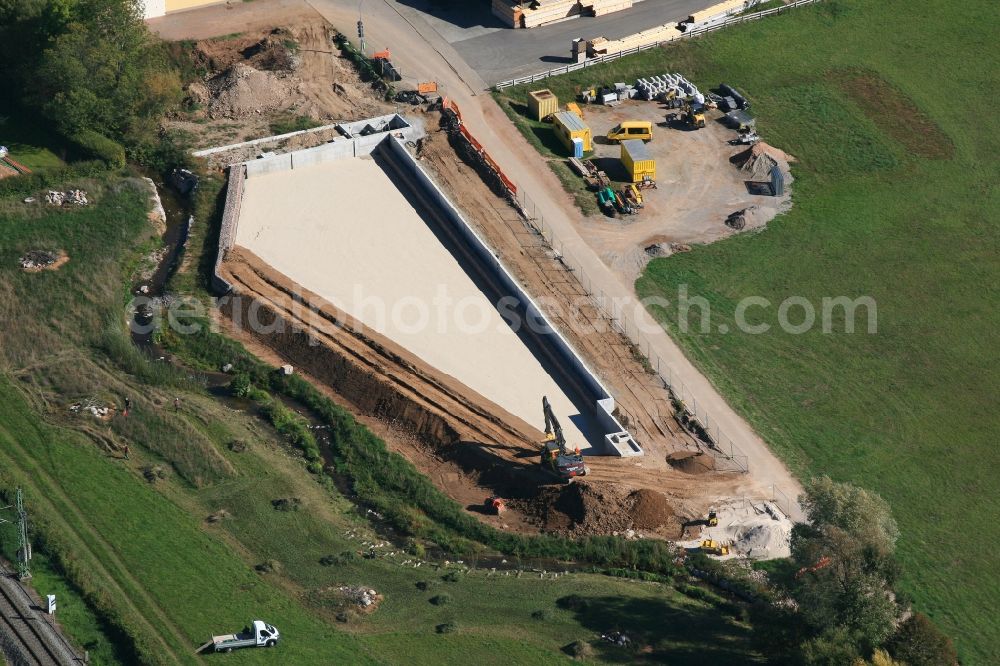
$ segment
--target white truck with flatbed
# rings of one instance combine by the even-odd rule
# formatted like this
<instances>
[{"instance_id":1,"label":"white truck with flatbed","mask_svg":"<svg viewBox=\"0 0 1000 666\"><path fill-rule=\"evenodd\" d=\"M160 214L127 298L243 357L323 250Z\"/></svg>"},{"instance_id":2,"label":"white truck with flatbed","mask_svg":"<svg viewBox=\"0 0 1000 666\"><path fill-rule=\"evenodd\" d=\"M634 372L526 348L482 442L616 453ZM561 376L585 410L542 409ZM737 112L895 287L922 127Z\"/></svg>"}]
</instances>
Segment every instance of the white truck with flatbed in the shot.
<instances>
[{"instance_id":1,"label":"white truck with flatbed","mask_svg":"<svg viewBox=\"0 0 1000 666\"><path fill-rule=\"evenodd\" d=\"M275 627L260 620L254 620L250 626L244 628L242 632L235 634L213 636L211 644L215 652L230 652L234 649L253 647L274 647L280 639L280 633Z\"/></svg>"}]
</instances>

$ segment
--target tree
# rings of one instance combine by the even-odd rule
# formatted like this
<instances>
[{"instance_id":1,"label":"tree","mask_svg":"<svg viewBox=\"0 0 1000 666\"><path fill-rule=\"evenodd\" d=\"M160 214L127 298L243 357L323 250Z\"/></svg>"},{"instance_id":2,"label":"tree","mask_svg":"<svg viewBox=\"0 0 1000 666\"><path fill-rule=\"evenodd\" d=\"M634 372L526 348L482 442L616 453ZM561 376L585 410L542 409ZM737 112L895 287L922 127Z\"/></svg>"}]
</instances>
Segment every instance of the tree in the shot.
<instances>
[{"instance_id":1,"label":"tree","mask_svg":"<svg viewBox=\"0 0 1000 666\"><path fill-rule=\"evenodd\" d=\"M856 646L857 642L848 629L841 627L834 627L828 629L819 635L803 643L801 649L803 662L809 666L844 666L852 663L861 656Z\"/></svg>"},{"instance_id":2,"label":"tree","mask_svg":"<svg viewBox=\"0 0 1000 666\"><path fill-rule=\"evenodd\" d=\"M162 63L158 47L143 22L141 8L137 0L80 0L73 8L72 19L61 33L53 37L49 46L43 53L30 85L26 90L29 103L42 111L62 133L71 136L86 129L119 139L130 133L146 133L168 105L180 99L179 77Z\"/></svg>"},{"instance_id":3,"label":"tree","mask_svg":"<svg viewBox=\"0 0 1000 666\"><path fill-rule=\"evenodd\" d=\"M896 659L904 662L909 666L953 666L958 663L957 653L951 640L939 630L925 614L914 613L901 624L896 633L887 643L888 650Z\"/></svg>"},{"instance_id":4,"label":"tree","mask_svg":"<svg viewBox=\"0 0 1000 666\"><path fill-rule=\"evenodd\" d=\"M829 477L824 476L812 480L801 500L810 522L817 526L835 526L860 539L886 553L893 553L898 535L898 527L887 502L877 494L849 484L833 482Z\"/></svg>"},{"instance_id":5,"label":"tree","mask_svg":"<svg viewBox=\"0 0 1000 666\"><path fill-rule=\"evenodd\" d=\"M809 483L802 502L812 523L795 526L792 535L792 555L800 567L810 567L827 558L830 564L800 578L793 591L805 621L817 631L822 632L841 627L855 641L854 646L866 653L881 645L894 633L899 610L891 588L899 570L892 554L898 532L887 505L878 495L844 484L838 484L825 477Z\"/></svg>"},{"instance_id":6,"label":"tree","mask_svg":"<svg viewBox=\"0 0 1000 666\"><path fill-rule=\"evenodd\" d=\"M877 649L872 656L871 660L866 660L859 658L854 661L852 666L908 666L893 659L885 650Z\"/></svg>"}]
</instances>

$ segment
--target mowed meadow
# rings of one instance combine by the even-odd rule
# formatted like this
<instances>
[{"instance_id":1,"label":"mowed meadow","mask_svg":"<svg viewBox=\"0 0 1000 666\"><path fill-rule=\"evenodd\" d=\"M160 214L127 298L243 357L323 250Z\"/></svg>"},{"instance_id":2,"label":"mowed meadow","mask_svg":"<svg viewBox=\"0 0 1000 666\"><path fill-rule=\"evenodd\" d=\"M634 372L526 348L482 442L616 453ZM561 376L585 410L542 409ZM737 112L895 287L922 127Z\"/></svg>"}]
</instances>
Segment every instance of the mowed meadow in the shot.
<instances>
[{"instance_id":1,"label":"mowed meadow","mask_svg":"<svg viewBox=\"0 0 1000 666\"><path fill-rule=\"evenodd\" d=\"M758 234L741 236L651 263L635 287L641 296L662 296L675 303L681 285L711 305L711 333L701 334L696 307L689 332L680 331L675 307L654 311L695 362L801 477L825 474L875 490L888 498L900 523L904 589L955 639L965 664L991 664L1000 656L1000 627L985 610L1000 602L997 578L1000 504L996 491L998 417L996 407L1000 371L997 305L1000 262L995 223L999 200L1000 113L989 102L999 91L1000 53L993 44L1000 14L993 2L832 0L545 81L543 85L567 101L583 87L665 72L681 72L705 90L726 81L749 95L763 140L794 155L793 207ZM823 297L872 297L877 302L878 333L867 335L863 309L855 333L785 333L777 326L777 305L792 295L807 299L820 317ZM771 323L768 334L718 333L720 324L735 332L735 306L747 295L767 298L772 307L748 309L749 323ZM527 124L519 110L536 84L503 90L495 97L521 125ZM834 330L845 330L842 312L832 320ZM801 322L802 308L791 308L790 320Z\"/></svg>"}]
</instances>

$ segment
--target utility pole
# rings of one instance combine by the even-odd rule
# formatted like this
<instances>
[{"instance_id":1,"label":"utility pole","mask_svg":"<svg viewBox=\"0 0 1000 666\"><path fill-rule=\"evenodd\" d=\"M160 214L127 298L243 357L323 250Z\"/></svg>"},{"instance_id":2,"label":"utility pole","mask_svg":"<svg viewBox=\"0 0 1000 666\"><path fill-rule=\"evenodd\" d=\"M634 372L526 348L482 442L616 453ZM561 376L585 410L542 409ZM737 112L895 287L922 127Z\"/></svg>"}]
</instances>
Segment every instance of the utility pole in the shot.
<instances>
[{"instance_id":1,"label":"utility pole","mask_svg":"<svg viewBox=\"0 0 1000 666\"><path fill-rule=\"evenodd\" d=\"M17 554L17 563L19 579L24 580L31 578L30 568L28 563L31 558L31 550L30 543L28 539L27 518L27 513L24 508L23 501L23 494L22 489L18 487L16 493L16 507L8 506L0 507L0 511L4 511L15 507L18 515L19 544ZM0 524L11 522L4 518L0 517Z\"/></svg>"},{"instance_id":2,"label":"utility pole","mask_svg":"<svg viewBox=\"0 0 1000 666\"><path fill-rule=\"evenodd\" d=\"M31 556L31 546L28 540L27 525L27 513L24 508L23 503L23 494L22 489L18 486L16 494L16 509L18 514L19 524L19 546L18 569L19 579L24 580L31 578L29 563Z\"/></svg>"}]
</instances>

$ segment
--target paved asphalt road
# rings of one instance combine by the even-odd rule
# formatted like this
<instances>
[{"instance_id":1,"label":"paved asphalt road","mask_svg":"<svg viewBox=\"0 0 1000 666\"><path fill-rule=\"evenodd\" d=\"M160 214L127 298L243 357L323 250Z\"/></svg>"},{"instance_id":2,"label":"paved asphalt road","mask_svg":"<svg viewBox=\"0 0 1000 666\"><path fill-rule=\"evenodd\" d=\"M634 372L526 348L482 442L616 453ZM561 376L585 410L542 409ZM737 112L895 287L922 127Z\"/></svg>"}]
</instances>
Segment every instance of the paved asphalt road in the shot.
<instances>
[{"instance_id":1,"label":"paved asphalt road","mask_svg":"<svg viewBox=\"0 0 1000 666\"><path fill-rule=\"evenodd\" d=\"M489 85L505 80L550 69L569 62L571 40L578 37L588 38L603 36L612 39L623 37L667 22L680 20L712 4L712 0L644 0L635 4L631 9L613 13L600 18L580 17L529 30L506 29L491 13L489 0L434 2L427 0L390 0L403 13L417 9L421 16L462 58Z\"/></svg>"}]
</instances>

